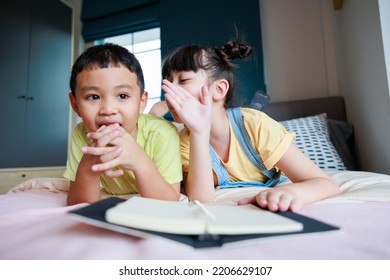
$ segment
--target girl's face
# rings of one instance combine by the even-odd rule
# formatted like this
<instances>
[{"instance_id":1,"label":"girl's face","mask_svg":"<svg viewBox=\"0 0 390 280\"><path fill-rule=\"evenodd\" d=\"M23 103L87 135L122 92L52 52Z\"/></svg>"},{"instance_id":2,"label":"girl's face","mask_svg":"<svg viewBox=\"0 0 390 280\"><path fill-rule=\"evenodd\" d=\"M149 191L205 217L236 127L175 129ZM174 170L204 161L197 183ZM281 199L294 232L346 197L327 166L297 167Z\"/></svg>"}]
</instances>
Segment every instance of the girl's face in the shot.
<instances>
[{"instance_id":1,"label":"girl's face","mask_svg":"<svg viewBox=\"0 0 390 280\"><path fill-rule=\"evenodd\" d=\"M136 74L131 72L124 66L119 67L99 68L90 69L82 71L77 77L76 98L70 93L70 99L72 106L75 111L82 119L88 130L92 132L97 130L100 126L118 123L131 135L136 136L136 127L139 115L144 110L147 100L147 93L141 94L137 81Z\"/></svg>"},{"instance_id":2,"label":"girl's face","mask_svg":"<svg viewBox=\"0 0 390 280\"><path fill-rule=\"evenodd\" d=\"M200 99L201 90L202 86L206 84L207 80L206 72L203 70L199 70L198 72L188 71L171 71L170 76L169 75L168 80L175 85L183 88L192 94L195 98Z\"/></svg>"}]
</instances>

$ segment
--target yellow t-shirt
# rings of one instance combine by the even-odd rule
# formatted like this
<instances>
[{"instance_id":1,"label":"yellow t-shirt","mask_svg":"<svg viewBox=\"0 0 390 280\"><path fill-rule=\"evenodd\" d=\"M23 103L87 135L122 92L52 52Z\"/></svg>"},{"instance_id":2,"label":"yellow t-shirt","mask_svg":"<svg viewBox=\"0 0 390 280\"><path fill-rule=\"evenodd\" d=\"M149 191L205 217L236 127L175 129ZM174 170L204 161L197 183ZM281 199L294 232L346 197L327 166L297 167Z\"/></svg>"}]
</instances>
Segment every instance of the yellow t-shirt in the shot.
<instances>
[{"instance_id":1,"label":"yellow t-shirt","mask_svg":"<svg viewBox=\"0 0 390 280\"><path fill-rule=\"evenodd\" d=\"M182 169L179 144L179 136L176 127L167 121L152 115L142 114L139 117L137 127L137 142L145 151L150 157L163 177L170 185L182 181ZM87 130L83 123L79 123L74 129L64 177L74 182L76 176L78 165L83 155L81 151L81 147L88 146L88 140L86 136ZM111 178L104 175L100 176L102 186L107 193L117 195L138 193L133 171L125 170L124 175L117 178Z\"/></svg>"},{"instance_id":2,"label":"yellow t-shirt","mask_svg":"<svg viewBox=\"0 0 390 280\"><path fill-rule=\"evenodd\" d=\"M246 108L241 108L244 124L251 142L262 159L267 169L271 169L281 158L286 152L289 147L293 142L295 137L295 133L288 133L284 127L279 123L271 118L263 112L254 109ZM242 181L251 182L265 182L267 179L249 160L242 149L238 141L230 124L230 139L229 158L227 162L221 161L227 171L232 182ZM183 171L188 173L189 167L189 131L186 127L180 134L180 141L182 157ZM217 179L214 173L214 184L217 185Z\"/></svg>"}]
</instances>

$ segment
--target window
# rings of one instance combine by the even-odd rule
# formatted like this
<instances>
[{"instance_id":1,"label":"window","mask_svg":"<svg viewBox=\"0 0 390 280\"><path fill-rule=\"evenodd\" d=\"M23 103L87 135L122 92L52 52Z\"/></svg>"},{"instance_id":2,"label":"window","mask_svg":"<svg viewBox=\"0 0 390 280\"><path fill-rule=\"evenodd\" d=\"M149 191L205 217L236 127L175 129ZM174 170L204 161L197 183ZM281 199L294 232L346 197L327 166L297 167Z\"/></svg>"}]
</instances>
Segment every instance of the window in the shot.
<instances>
[{"instance_id":1,"label":"window","mask_svg":"<svg viewBox=\"0 0 390 280\"><path fill-rule=\"evenodd\" d=\"M145 90L148 91L148 103L144 113L148 113L150 109L156 102L160 101L161 91L161 71L160 28L155 28L147 30L106 38L102 40L95 41L95 44L101 44L109 42L123 46L133 53L139 61L143 70L145 82Z\"/></svg>"}]
</instances>

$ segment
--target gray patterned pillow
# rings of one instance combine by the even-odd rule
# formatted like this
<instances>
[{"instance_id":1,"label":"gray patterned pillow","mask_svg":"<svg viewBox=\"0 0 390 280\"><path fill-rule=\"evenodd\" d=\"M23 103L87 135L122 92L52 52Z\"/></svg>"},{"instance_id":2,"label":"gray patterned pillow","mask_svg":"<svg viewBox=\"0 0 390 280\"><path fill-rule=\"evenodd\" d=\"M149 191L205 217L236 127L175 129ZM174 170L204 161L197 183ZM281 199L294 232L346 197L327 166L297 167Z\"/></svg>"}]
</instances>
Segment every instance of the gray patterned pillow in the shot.
<instances>
[{"instance_id":1,"label":"gray patterned pillow","mask_svg":"<svg viewBox=\"0 0 390 280\"><path fill-rule=\"evenodd\" d=\"M288 131L296 133L295 145L320 168L326 170L346 170L346 168L330 139L327 121L327 117L325 113L308 117L294 119L280 122Z\"/></svg>"}]
</instances>

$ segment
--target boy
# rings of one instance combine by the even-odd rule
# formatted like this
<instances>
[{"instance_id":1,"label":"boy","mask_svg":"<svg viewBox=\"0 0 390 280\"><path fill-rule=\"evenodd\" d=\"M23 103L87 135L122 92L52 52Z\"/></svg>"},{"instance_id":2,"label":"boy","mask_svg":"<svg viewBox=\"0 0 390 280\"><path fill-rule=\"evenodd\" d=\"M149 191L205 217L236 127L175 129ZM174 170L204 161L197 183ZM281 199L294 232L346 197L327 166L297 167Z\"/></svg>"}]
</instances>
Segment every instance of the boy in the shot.
<instances>
[{"instance_id":1,"label":"boy","mask_svg":"<svg viewBox=\"0 0 390 280\"><path fill-rule=\"evenodd\" d=\"M100 185L107 193L116 195L137 193L145 197L168 200L178 200L180 193L180 184L182 177L179 138L176 128L168 122L155 116L141 114L145 108L148 94L144 89L144 81L142 69L137 59L126 48L113 44L105 44L87 49L76 61L72 68L69 97L71 106L82 120L74 129L66 169L63 176L71 181L67 201L68 205L86 202L91 203L101 199Z\"/></svg>"}]
</instances>

